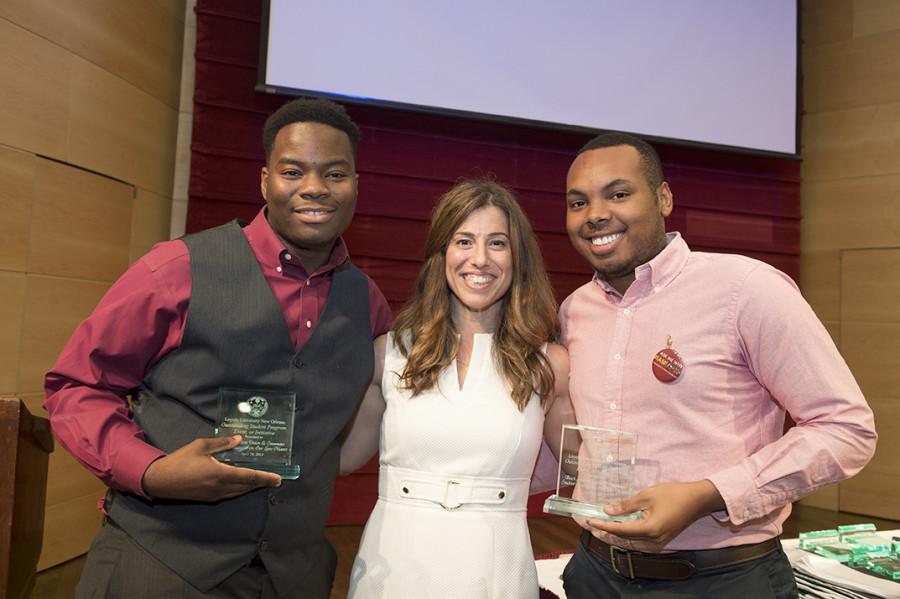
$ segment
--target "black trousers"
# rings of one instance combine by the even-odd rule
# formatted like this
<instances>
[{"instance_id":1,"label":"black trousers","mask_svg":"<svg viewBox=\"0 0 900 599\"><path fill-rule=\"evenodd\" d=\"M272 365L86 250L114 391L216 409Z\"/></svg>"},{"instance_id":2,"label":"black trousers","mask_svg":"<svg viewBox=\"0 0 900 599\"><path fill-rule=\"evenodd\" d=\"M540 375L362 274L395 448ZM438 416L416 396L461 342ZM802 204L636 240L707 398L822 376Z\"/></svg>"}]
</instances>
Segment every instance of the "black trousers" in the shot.
<instances>
[{"instance_id":1,"label":"black trousers","mask_svg":"<svg viewBox=\"0 0 900 599\"><path fill-rule=\"evenodd\" d=\"M651 599L746 598L759 599L773 598L785 599L798 597L798 592L790 564L782 549L762 558L734 566L699 573L684 581L665 581L642 579L627 579L616 574L608 563L593 556L580 544L563 573L564 588L568 599L630 598Z\"/></svg>"},{"instance_id":2,"label":"black trousers","mask_svg":"<svg viewBox=\"0 0 900 599\"><path fill-rule=\"evenodd\" d=\"M247 565L239 570L208 593L201 592L163 564L132 540L124 531L113 525L106 523L93 542L75 594L76 599L126 598L131 599L197 599L210 597L226 599L276 599L277 595L271 580L264 567ZM289 597L293 599L301 599L305 597L303 590L298 588Z\"/></svg>"}]
</instances>

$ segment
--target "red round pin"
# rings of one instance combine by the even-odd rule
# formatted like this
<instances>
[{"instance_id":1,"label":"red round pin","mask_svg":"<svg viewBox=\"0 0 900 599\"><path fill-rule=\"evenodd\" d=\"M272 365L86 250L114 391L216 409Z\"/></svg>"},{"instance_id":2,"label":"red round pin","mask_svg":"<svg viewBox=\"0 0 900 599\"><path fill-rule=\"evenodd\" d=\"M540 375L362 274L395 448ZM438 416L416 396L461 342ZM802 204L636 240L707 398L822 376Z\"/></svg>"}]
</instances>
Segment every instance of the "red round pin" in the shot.
<instances>
[{"instance_id":1,"label":"red round pin","mask_svg":"<svg viewBox=\"0 0 900 599\"><path fill-rule=\"evenodd\" d=\"M652 372L657 379L664 383L670 383L676 381L681 375L684 369L683 361L681 357L672 347L672 339L670 335L667 341L667 347L656 353L652 362Z\"/></svg>"}]
</instances>

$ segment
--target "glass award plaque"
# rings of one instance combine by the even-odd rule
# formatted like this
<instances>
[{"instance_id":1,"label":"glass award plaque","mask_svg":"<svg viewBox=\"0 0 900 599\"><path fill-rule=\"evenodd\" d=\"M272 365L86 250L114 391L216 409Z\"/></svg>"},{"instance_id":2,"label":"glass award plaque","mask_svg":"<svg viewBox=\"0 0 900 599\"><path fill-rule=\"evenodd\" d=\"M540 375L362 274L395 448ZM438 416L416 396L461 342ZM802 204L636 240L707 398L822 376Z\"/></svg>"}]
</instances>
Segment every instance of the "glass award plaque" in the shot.
<instances>
[{"instance_id":1,"label":"glass award plaque","mask_svg":"<svg viewBox=\"0 0 900 599\"><path fill-rule=\"evenodd\" d=\"M244 467L276 473L287 479L297 479L300 474L300 466L292 463L292 446L296 397L294 392L255 389L220 388L218 417L214 436L242 435L242 442L237 447L214 455L218 460L234 466Z\"/></svg>"},{"instance_id":2,"label":"glass award plaque","mask_svg":"<svg viewBox=\"0 0 900 599\"><path fill-rule=\"evenodd\" d=\"M576 516L617 522L641 519L641 512L615 516L608 515L603 509L604 505L626 499L634 494L637 434L582 425L563 425L556 493L547 498L543 508L544 512L564 516Z\"/></svg>"}]
</instances>

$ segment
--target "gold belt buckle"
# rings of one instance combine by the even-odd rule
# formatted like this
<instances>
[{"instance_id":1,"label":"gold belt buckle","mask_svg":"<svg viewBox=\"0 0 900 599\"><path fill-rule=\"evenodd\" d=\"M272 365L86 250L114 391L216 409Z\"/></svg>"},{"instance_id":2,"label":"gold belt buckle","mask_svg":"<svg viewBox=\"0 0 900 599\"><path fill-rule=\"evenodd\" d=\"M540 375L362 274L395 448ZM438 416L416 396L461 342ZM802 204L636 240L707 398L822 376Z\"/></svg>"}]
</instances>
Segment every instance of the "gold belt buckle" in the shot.
<instances>
[{"instance_id":1,"label":"gold belt buckle","mask_svg":"<svg viewBox=\"0 0 900 599\"><path fill-rule=\"evenodd\" d=\"M449 506L443 502L439 502L442 508L448 511L454 511L460 508L464 504L461 502L459 502L455 505ZM452 480L447 480L447 490L445 494L445 499L449 492L450 488L454 485L459 485L460 483L456 481Z\"/></svg>"},{"instance_id":2,"label":"gold belt buckle","mask_svg":"<svg viewBox=\"0 0 900 599\"><path fill-rule=\"evenodd\" d=\"M632 559L632 555L630 551L622 549L610 544L610 562L615 573L621 576L631 579L635 578ZM627 574L620 571L617 564L616 556L616 552L625 555L627 559L628 570Z\"/></svg>"}]
</instances>

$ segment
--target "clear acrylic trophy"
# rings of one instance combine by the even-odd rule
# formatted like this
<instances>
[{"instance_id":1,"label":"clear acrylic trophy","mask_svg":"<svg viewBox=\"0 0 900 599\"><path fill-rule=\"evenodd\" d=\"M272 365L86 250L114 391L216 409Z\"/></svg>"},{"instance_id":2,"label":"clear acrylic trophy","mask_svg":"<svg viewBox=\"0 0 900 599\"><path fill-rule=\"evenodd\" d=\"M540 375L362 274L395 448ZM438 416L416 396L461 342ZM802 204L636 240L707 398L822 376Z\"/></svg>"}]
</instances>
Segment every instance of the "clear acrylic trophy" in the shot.
<instances>
[{"instance_id":1,"label":"clear acrylic trophy","mask_svg":"<svg viewBox=\"0 0 900 599\"><path fill-rule=\"evenodd\" d=\"M624 521L640 519L641 512L611 517L603 509L604 505L620 501L634 495L637 434L628 432L581 425L567 425L563 426L560 453L560 463L556 493L547 498L543 508L544 512L564 516L576 516L613 521Z\"/></svg>"},{"instance_id":2,"label":"clear acrylic trophy","mask_svg":"<svg viewBox=\"0 0 900 599\"><path fill-rule=\"evenodd\" d=\"M242 436L241 444L230 450L214 455L218 460L232 465L277 473L285 479L297 479L300 474L300 466L292 463L292 446L296 397L294 392L254 389L220 388L219 414L215 431L215 436L229 436L238 434Z\"/></svg>"}]
</instances>

